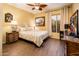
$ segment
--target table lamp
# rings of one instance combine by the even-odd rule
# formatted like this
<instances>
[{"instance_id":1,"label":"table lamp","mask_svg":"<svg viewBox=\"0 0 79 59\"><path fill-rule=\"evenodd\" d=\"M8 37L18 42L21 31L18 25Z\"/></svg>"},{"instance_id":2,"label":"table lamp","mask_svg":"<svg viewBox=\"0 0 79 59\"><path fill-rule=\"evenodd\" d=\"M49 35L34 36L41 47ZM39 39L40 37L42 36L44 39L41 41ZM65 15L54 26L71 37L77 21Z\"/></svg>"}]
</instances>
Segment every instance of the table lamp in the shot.
<instances>
[{"instance_id":1,"label":"table lamp","mask_svg":"<svg viewBox=\"0 0 79 59\"><path fill-rule=\"evenodd\" d=\"M15 20L11 21L11 23L12 31L16 31L17 29L17 22Z\"/></svg>"}]
</instances>

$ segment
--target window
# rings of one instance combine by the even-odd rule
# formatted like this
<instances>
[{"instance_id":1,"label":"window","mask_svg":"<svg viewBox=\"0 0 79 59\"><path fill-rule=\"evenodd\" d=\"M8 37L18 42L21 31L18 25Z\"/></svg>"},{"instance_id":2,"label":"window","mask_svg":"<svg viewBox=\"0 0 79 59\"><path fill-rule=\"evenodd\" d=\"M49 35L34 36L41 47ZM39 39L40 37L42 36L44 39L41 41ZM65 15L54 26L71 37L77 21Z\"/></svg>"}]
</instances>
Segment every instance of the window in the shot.
<instances>
[{"instance_id":1,"label":"window","mask_svg":"<svg viewBox=\"0 0 79 59\"><path fill-rule=\"evenodd\" d=\"M58 15L53 15L52 18L52 32L56 32L59 33L60 31L60 17L61 19L60 14L56 14Z\"/></svg>"}]
</instances>

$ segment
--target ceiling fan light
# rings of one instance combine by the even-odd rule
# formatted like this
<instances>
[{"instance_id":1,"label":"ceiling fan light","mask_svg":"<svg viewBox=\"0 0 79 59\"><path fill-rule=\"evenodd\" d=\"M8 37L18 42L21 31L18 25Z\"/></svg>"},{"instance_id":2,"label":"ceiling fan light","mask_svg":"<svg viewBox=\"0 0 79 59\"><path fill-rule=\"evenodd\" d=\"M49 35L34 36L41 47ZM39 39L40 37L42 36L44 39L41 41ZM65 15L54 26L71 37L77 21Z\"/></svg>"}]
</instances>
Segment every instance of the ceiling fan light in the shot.
<instances>
[{"instance_id":1,"label":"ceiling fan light","mask_svg":"<svg viewBox=\"0 0 79 59\"><path fill-rule=\"evenodd\" d=\"M35 10L36 8L38 11L39 7L40 6L35 6Z\"/></svg>"}]
</instances>

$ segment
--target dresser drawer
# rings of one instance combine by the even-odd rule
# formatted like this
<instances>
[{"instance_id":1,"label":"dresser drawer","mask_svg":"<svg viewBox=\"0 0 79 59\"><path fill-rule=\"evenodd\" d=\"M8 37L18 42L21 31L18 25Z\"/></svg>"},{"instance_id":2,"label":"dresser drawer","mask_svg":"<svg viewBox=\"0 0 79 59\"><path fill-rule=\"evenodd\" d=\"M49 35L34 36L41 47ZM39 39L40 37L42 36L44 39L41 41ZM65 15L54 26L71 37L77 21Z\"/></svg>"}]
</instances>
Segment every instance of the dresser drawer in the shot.
<instances>
[{"instance_id":1,"label":"dresser drawer","mask_svg":"<svg viewBox=\"0 0 79 59\"><path fill-rule=\"evenodd\" d=\"M79 44L77 43L71 42L67 42L67 51L68 55L76 55L77 54L78 56L79 50Z\"/></svg>"}]
</instances>

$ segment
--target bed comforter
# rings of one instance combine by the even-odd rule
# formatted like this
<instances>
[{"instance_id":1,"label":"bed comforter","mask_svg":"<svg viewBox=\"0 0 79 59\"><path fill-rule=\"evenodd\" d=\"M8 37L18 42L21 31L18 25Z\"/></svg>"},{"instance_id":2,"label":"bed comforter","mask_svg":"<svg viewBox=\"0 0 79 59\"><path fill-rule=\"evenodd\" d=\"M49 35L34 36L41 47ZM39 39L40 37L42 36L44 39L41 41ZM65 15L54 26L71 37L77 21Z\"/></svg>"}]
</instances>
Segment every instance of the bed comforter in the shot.
<instances>
[{"instance_id":1,"label":"bed comforter","mask_svg":"<svg viewBox=\"0 0 79 59\"><path fill-rule=\"evenodd\" d=\"M19 37L32 42L34 43L39 47L40 47L44 40L45 39L48 37L48 32L46 31L20 31L19 33Z\"/></svg>"}]
</instances>

